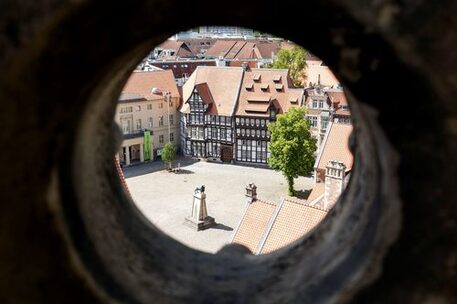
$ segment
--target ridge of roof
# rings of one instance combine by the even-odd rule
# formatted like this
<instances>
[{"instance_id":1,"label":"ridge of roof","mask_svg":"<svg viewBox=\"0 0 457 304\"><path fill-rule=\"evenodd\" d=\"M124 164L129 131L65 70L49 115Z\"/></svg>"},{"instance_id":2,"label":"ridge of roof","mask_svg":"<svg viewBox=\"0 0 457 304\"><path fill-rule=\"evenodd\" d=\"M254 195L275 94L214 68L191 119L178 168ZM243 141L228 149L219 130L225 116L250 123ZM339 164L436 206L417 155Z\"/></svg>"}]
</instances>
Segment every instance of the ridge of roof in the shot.
<instances>
[{"instance_id":1,"label":"ridge of roof","mask_svg":"<svg viewBox=\"0 0 457 304\"><path fill-rule=\"evenodd\" d=\"M276 209L274 211L268 224L265 229L264 233L254 253L256 254L260 254L266 242L274 224L281 209L284 203L284 198L282 198L279 204L276 205Z\"/></svg>"},{"instance_id":2,"label":"ridge of roof","mask_svg":"<svg viewBox=\"0 0 457 304\"><path fill-rule=\"evenodd\" d=\"M198 66L197 65L196 70L199 69L228 69L235 70L235 69L239 70L243 70L243 68L241 67L222 66Z\"/></svg>"},{"instance_id":3,"label":"ridge of roof","mask_svg":"<svg viewBox=\"0 0 457 304\"><path fill-rule=\"evenodd\" d=\"M239 80L237 92L235 98L235 102L234 100L232 110L231 112L231 116L235 116L236 111L238 106L239 101L241 92L242 90L242 86L244 82L244 78L245 74L244 70L243 70L240 81Z\"/></svg>"},{"instance_id":4,"label":"ridge of roof","mask_svg":"<svg viewBox=\"0 0 457 304\"><path fill-rule=\"evenodd\" d=\"M315 163L313 167L315 168L313 169L317 169L319 163L322 157L324 148L326 144L330 131L333 125L333 123L334 122L330 121L327 128L323 141L320 146L318 157L316 158Z\"/></svg>"},{"instance_id":5,"label":"ridge of roof","mask_svg":"<svg viewBox=\"0 0 457 304\"><path fill-rule=\"evenodd\" d=\"M272 71L283 72L287 72L290 70L288 69L283 69L267 68L252 68L251 71Z\"/></svg>"},{"instance_id":6,"label":"ridge of roof","mask_svg":"<svg viewBox=\"0 0 457 304\"><path fill-rule=\"evenodd\" d=\"M306 200L300 200L289 197L286 198L285 201L301 205L312 208L317 209L321 211L328 212L329 210L319 207L310 204L321 199L324 195L323 193L322 195L321 195L311 202L308 203Z\"/></svg>"}]
</instances>

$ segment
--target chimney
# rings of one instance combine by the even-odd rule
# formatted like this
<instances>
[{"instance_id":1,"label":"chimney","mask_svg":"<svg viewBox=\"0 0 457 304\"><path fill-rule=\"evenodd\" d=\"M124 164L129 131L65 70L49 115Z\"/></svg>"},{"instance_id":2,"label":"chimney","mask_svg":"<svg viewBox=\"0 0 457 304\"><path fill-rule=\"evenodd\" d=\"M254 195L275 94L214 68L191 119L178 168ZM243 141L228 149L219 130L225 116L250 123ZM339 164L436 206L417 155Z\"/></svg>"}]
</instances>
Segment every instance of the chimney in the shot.
<instances>
[{"instance_id":1,"label":"chimney","mask_svg":"<svg viewBox=\"0 0 457 304\"><path fill-rule=\"evenodd\" d=\"M332 208L335 204L339 197L345 189L345 177L346 165L339 161L332 160L328 162L326 167L325 180L324 203L324 209L328 210Z\"/></svg>"},{"instance_id":2,"label":"chimney","mask_svg":"<svg viewBox=\"0 0 457 304\"><path fill-rule=\"evenodd\" d=\"M250 69L250 67L248 63L246 62L242 62L241 67L242 67L244 71L249 71Z\"/></svg>"},{"instance_id":3,"label":"chimney","mask_svg":"<svg viewBox=\"0 0 457 304\"><path fill-rule=\"evenodd\" d=\"M245 195L247 204L249 204L253 202L257 199L257 195L256 190L257 188L254 183L251 183L247 185L245 189L246 189L246 193Z\"/></svg>"}]
</instances>

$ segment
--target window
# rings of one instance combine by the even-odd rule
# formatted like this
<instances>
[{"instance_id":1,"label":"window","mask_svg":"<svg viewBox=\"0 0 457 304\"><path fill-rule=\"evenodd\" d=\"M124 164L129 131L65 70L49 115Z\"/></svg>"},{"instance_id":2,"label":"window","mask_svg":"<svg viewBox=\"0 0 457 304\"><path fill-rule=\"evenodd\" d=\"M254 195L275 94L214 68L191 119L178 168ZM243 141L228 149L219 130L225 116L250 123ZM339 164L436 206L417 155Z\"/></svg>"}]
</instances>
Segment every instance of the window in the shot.
<instances>
[{"instance_id":1,"label":"window","mask_svg":"<svg viewBox=\"0 0 457 304\"><path fill-rule=\"evenodd\" d=\"M147 110L152 110L152 104L148 104L147 106Z\"/></svg>"},{"instance_id":2,"label":"window","mask_svg":"<svg viewBox=\"0 0 457 304\"><path fill-rule=\"evenodd\" d=\"M133 112L133 108L131 107L123 107L125 108L121 108L120 113L129 113Z\"/></svg>"},{"instance_id":3,"label":"window","mask_svg":"<svg viewBox=\"0 0 457 304\"><path fill-rule=\"evenodd\" d=\"M151 129L153 128L153 118L152 117L148 117L148 128Z\"/></svg>"},{"instance_id":4,"label":"window","mask_svg":"<svg viewBox=\"0 0 457 304\"><path fill-rule=\"evenodd\" d=\"M121 123L123 134L129 134L131 131L131 122L130 120L122 119L121 118Z\"/></svg>"},{"instance_id":5,"label":"window","mask_svg":"<svg viewBox=\"0 0 457 304\"><path fill-rule=\"evenodd\" d=\"M174 134L172 133L170 133L170 142L174 142Z\"/></svg>"},{"instance_id":6,"label":"window","mask_svg":"<svg viewBox=\"0 0 457 304\"><path fill-rule=\"evenodd\" d=\"M311 127L317 127L317 117L315 116L308 116L307 118L309 123Z\"/></svg>"},{"instance_id":7,"label":"window","mask_svg":"<svg viewBox=\"0 0 457 304\"><path fill-rule=\"evenodd\" d=\"M159 109L163 108L163 103L159 103Z\"/></svg>"},{"instance_id":8,"label":"window","mask_svg":"<svg viewBox=\"0 0 457 304\"><path fill-rule=\"evenodd\" d=\"M312 102L312 108L317 108L318 106L318 101L315 99L313 99Z\"/></svg>"},{"instance_id":9,"label":"window","mask_svg":"<svg viewBox=\"0 0 457 304\"><path fill-rule=\"evenodd\" d=\"M159 126L163 126L164 122L163 116L160 116L159 121Z\"/></svg>"},{"instance_id":10,"label":"window","mask_svg":"<svg viewBox=\"0 0 457 304\"><path fill-rule=\"evenodd\" d=\"M173 114L170 114L169 117L169 124L172 125L174 124L174 119Z\"/></svg>"},{"instance_id":11,"label":"window","mask_svg":"<svg viewBox=\"0 0 457 304\"><path fill-rule=\"evenodd\" d=\"M329 122L328 118L324 119L323 117L321 120L321 128L322 130L326 130L327 126L328 126L328 122Z\"/></svg>"},{"instance_id":12,"label":"window","mask_svg":"<svg viewBox=\"0 0 457 304\"><path fill-rule=\"evenodd\" d=\"M136 128L137 130L141 130L142 128L142 124L141 119L137 119L136 122Z\"/></svg>"},{"instance_id":13,"label":"window","mask_svg":"<svg viewBox=\"0 0 457 304\"><path fill-rule=\"evenodd\" d=\"M141 105L139 105L135 107L135 111L141 111Z\"/></svg>"},{"instance_id":14,"label":"window","mask_svg":"<svg viewBox=\"0 0 457 304\"><path fill-rule=\"evenodd\" d=\"M159 135L159 143L162 144L164 143L164 136L163 135Z\"/></svg>"}]
</instances>

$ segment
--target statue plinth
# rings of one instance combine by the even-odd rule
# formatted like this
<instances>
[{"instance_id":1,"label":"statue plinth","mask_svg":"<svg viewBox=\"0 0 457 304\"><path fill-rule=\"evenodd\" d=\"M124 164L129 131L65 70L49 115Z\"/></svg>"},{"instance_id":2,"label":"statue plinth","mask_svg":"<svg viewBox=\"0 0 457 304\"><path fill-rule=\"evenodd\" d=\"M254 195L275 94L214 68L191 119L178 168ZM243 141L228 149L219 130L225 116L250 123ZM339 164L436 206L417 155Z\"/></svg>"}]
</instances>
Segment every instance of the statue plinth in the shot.
<instances>
[{"instance_id":1,"label":"statue plinth","mask_svg":"<svg viewBox=\"0 0 457 304\"><path fill-rule=\"evenodd\" d=\"M196 189L193 197L192 212L191 216L186 217L184 224L198 231L206 229L216 225L214 217L208 216L206 204L206 195L204 192L204 186Z\"/></svg>"}]
</instances>

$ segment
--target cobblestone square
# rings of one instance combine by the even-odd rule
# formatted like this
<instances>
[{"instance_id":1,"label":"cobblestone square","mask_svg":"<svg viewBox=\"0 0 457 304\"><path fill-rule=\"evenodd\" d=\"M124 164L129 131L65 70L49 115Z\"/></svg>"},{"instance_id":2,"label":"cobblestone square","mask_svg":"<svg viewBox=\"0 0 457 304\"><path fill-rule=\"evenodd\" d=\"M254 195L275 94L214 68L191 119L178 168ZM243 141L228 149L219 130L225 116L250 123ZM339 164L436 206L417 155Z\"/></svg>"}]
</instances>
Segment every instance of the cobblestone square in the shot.
<instances>
[{"instance_id":1,"label":"cobblestone square","mask_svg":"<svg viewBox=\"0 0 457 304\"><path fill-rule=\"evenodd\" d=\"M228 164L212 163L182 158L178 160L174 166L180 161L182 173L170 173L163 169L163 163L159 161L145 163L124 168L124 172L128 186L134 200L138 207L152 223L173 238L190 247L203 251L213 253L217 252L220 248L229 243L245 209L245 188L248 183L254 182L257 186L258 199L279 201L287 192L287 186L286 181L280 173L270 169ZM185 217L190 215L194 189L204 184L206 188L208 213L216 219L217 226L206 230L197 232L183 224ZM312 177L301 177L295 180L295 189L304 192L312 188Z\"/></svg>"}]
</instances>

